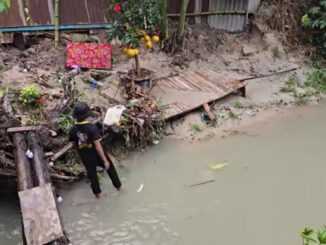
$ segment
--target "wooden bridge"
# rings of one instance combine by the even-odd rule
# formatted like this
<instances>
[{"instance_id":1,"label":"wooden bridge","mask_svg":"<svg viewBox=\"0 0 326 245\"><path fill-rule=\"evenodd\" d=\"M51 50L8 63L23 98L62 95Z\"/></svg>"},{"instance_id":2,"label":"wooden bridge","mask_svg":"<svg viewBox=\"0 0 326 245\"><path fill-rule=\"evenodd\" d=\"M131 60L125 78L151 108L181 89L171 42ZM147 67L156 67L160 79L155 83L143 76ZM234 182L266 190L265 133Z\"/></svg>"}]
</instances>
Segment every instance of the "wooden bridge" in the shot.
<instances>
[{"instance_id":1,"label":"wooden bridge","mask_svg":"<svg viewBox=\"0 0 326 245\"><path fill-rule=\"evenodd\" d=\"M63 225L58 206L56 197L49 173L47 164L44 159L43 149L40 143L40 139L38 134L34 128L22 127L24 128L11 128L9 132L13 139L15 150L15 156L17 171L18 194L20 202L22 214L22 220L23 238L24 244L31 245L53 244L60 245L64 245L69 244L68 238L64 231Z\"/></svg>"}]
</instances>

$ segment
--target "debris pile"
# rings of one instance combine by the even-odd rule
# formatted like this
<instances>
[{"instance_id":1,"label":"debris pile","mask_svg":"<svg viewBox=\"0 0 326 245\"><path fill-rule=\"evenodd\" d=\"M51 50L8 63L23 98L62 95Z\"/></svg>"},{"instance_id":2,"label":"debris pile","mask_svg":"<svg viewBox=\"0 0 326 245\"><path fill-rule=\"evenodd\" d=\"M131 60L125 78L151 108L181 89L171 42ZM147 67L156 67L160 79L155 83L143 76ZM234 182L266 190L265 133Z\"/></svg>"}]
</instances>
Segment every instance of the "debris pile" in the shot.
<instances>
[{"instance_id":1,"label":"debris pile","mask_svg":"<svg viewBox=\"0 0 326 245\"><path fill-rule=\"evenodd\" d=\"M26 135L31 131L38 132L40 136L40 142L44 150L44 159L49 168L51 177L55 181L73 181L78 179L86 173L84 168L72 150L73 145L67 142L67 133L74 122L71 114L74 104L79 101L79 91L75 88L74 79L79 76L83 78L88 77L88 80L94 78L87 73L81 73L74 68L61 78L62 93L52 101L51 107L46 105L42 98L42 94L35 93L32 88L27 89L26 96L31 96L37 94L39 97L33 105L27 105L16 99L21 95L21 91L8 89L4 93L1 100L0 109L0 175L16 177L16 167L14 151L15 146L12 139L15 132L21 133ZM157 144L163 133L162 129L163 125L161 111L158 104L150 93L149 89L141 87L121 77L121 84L124 96L127 102L125 105L119 105L125 108L121 114L117 122L107 127L102 122L109 107L104 105L92 109L93 115L91 120L97 124L102 131L105 145L107 139L111 140L109 150L116 154L121 153L116 149L122 148L126 150L138 149L142 149L150 144ZM112 133L122 140L115 140L111 137ZM115 107L118 103L112 104L110 105ZM29 102L30 97L24 101ZM28 156L28 147L26 153Z\"/></svg>"}]
</instances>

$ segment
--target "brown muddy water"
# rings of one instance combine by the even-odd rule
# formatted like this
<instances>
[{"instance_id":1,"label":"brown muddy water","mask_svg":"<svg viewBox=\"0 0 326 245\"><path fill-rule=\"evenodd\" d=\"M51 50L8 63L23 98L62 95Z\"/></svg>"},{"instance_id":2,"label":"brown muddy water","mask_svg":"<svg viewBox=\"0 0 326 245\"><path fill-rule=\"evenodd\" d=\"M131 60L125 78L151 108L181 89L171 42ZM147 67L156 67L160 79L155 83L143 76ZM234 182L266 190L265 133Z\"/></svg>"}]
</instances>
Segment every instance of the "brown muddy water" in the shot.
<instances>
[{"instance_id":1,"label":"brown muddy water","mask_svg":"<svg viewBox=\"0 0 326 245\"><path fill-rule=\"evenodd\" d=\"M125 190L120 194L116 193L106 179L102 185L105 195L102 200L94 200L86 181L79 182L62 191L64 203L60 204L66 228L71 236L72 244L135 245L195 245L199 244L212 245L218 244L237 245L242 244L249 245L302 244L299 233L301 228L308 226L318 228L326 224L326 150L326 106L300 108L241 129L247 134L225 137L217 136L209 140L190 144L182 141L167 138L159 145L152 147L144 153L135 154L123 162L124 168L120 168ZM13 198L0 198L0 245L19 244L21 239L18 202ZM229 166L214 171L208 167L209 163L219 163L229 161ZM190 188L189 185L212 179L216 181Z\"/></svg>"}]
</instances>

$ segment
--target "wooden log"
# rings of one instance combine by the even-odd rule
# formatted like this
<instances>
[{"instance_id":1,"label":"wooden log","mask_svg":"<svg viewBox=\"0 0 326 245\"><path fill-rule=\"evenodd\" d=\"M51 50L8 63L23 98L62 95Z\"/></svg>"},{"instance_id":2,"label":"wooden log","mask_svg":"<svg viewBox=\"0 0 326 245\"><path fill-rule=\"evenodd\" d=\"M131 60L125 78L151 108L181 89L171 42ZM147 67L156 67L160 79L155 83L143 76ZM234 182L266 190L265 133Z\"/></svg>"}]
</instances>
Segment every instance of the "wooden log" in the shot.
<instances>
[{"instance_id":1,"label":"wooden log","mask_svg":"<svg viewBox=\"0 0 326 245\"><path fill-rule=\"evenodd\" d=\"M14 151L16 162L17 177L18 187L18 191L20 191L32 188L33 186L32 171L30 163L26 156L27 147L24 135L23 134L15 133L13 137Z\"/></svg>"},{"instance_id":2,"label":"wooden log","mask_svg":"<svg viewBox=\"0 0 326 245\"><path fill-rule=\"evenodd\" d=\"M45 162L43 158L44 154L43 149L41 145L40 140L37 134L37 133L30 131L27 135L28 144L30 148L30 149L33 153L33 158L31 159L33 168L34 176L34 182L35 186L40 186L50 182L50 177L48 171L47 166L45 166Z\"/></svg>"},{"instance_id":3,"label":"wooden log","mask_svg":"<svg viewBox=\"0 0 326 245\"><path fill-rule=\"evenodd\" d=\"M37 132L32 132L32 131L27 134L27 138L28 142L30 148L33 153L33 159L32 159L34 174L34 182L36 186L42 186L50 183L53 187L49 171L44 159L44 153L43 149L41 145L40 138ZM59 218L62 229L64 232L64 237L50 244L57 244L62 245L69 244L69 240L66 233L64 229L62 218L57 202L55 203ZM54 189L52 187L54 199L56 200L56 195Z\"/></svg>"},{"instance_id":4,"label":"wooden log","mask_svg":"<svg viewBox=\"0 0 326 245\"><path fill-rule=\"evenodd\" d=\"M211 111L211 109L209 105L207 104L209 103L204 103L203 106L204 109L208 116L209 116L210 120L214 120L215 118L214 112L213 114Z\"/></svg>"},{"instance_id":5,"label":"wooden log","mask_svg":"<svg viewBox=\"0 0 326 245\"><path fill-rule=\"evenodd\" d=\"M25 190L30 189L34 186L33 185L32 171L30 163L26 156L27 146L24 135L22 134L17 133L13 135L14 152L16 161L17 183L18 191L22 191ZM27 244L25 234L26 233L22 232L22 236L23 242L24 245ZM24 226L22 222L22 231L24 231Z\"/></svg>"},{"instance_id":6,"label":"wooden log","mask_svg":"<svg viewBox=\"0 0 326 245\"><path fill-rule=\"evenodd\" d=\"M54 162L55 161L60 157L65 154L65 153L71 149L72 149L74 144L71 142L69 142L69 143L56 153L50 158L50 161Z\"/></svg>"},{"instance_id":7,"label":"wooden log","mask_svg":"<svg viewBox=\"0 0 326 245\"><path fill-rule=\"evenodd\" d=\"M41 129L45 129L49 131L52 137L58 136L56 135L58 134L54 131L41 126L26 126L24 127L15 127L9 128L7 129L7 133L18 133L32 131L37 131Z\"/></svg>"}]
</instances>

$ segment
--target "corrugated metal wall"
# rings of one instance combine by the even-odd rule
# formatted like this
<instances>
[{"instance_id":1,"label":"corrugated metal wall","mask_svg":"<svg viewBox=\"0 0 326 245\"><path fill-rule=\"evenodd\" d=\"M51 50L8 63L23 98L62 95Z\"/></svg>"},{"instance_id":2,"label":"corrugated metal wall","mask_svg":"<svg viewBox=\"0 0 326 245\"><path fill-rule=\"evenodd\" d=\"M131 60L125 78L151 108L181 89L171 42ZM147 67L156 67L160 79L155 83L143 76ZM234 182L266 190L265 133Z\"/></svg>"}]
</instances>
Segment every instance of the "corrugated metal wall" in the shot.
<instances>
[{"instance_id":1,"label":"corrugated metal wall","mask_svg":"<svg viewBox=\"0 0 326 245\"><path fill-rule=\"evenodd\" d=\"M11 0L11 7L7 13L0 13L0 27L13 27L54 25L54 5L53 0ZM60 25L77 24L89 24L106 23L105 11L109 5L109 0L60 0ZM250 8L260 3L260 0L190 0L188 8L188 13L212 12L217 11L247 11L250 3ZM213 15L196 17L188 19L190 23L208 23L211 27L232 32L242 31L244 27L246 16L245 14L230 15ZM167 0L169 8L168 12L172 14L176 14L180 12L181 0ZM28 8L30 20L27 22L27 15L24 11L24 8Z\"/></svg>"},{"instance_id":2,"label":"corrugated metal wall","mask_svg":"<svg viewBox=\"0 0 326 245\"><path fill-rule=\"evenodd\" d=\"M7 13L0 13L0 27L15 27L43 25L54 25L54 5L53 0L11 0L11 6ZM60 16L60 25L75 24L90 24L103 23L107 22L105 15L105 10L108 8L109 0L60 0L59 10ZM28 9L28 14L23 10L26 8ZM26 21L29 15L30 20Z\"/></svg>"},{"instance_id":3,"label":"corrugated metal wall","mask_svg":"<svg viewBox=\"0 0 326 245\"><path fill-rule=\"evenodd\" d=\"M231 14L233 15L213 15L208 17L208 23L211 27L216 28L222 30L226 30L232 32L238 32L243 30L245 25L246 17L246 15L242 14L237 15ZM215 11L219 10L226 11L247 11L248 7L248 0L211 0L210 5L210 11Z\"/></svg>"},{"instance_id":4,"label":"corrugated metal wall","mask_svg":"<svg viewBox=\"0 0 326 245\"><path fill-rule=\"evenodd\" d=\"M238 11L247 12L249 0L190 0L190 2L187 11L189 13L211 12L220 11ZM208 23L211 27L231 32L238 32L243 30L245 24L246 18L246 14L231 14L229 15L212 15L190 18L190 23L194 22L198 24L201 23ZM169 13L175 14L180 12L181 0L168 0L169 4ZM255 0L253 1L259 1Z\"/></svg>"}]
</instances>

